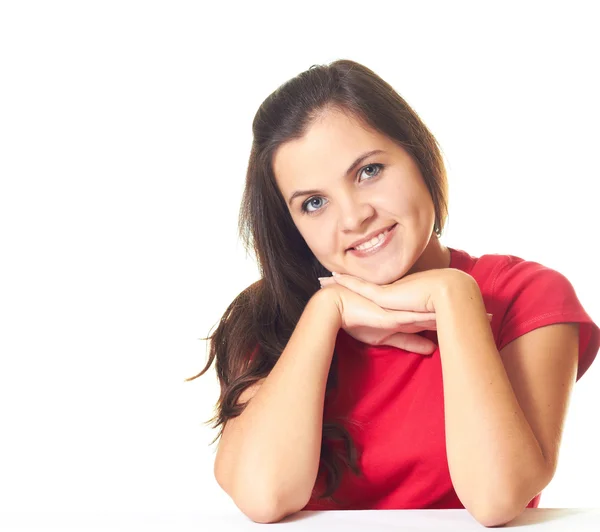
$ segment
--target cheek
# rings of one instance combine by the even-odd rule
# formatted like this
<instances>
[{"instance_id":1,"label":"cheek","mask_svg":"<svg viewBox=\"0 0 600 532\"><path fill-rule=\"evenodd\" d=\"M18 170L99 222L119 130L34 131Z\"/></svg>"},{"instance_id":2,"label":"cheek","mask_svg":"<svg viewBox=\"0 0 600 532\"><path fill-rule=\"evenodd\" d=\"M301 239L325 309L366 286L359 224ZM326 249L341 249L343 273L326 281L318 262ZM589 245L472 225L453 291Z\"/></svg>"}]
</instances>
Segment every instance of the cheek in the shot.
<instances>
[{"instance_id":1,"label":"cheek","mask_svg":"<svg viewBox=\"0 0 600 532\"><path fill-rule=\"evenodd\" d=\"M414 216L424 210L429 210L432 206L432 201L427 189L422 186L408 183L401 186L391 187L384 198L385 204L390 212L400 216Z\"/></svg>"},{"instance_id":2,"label":"cheek","mask_svg":"<svg viewBox=\"0 0 600 532\"><path fill-rule=\"evenodd\" d=\"M334 248L334 242L332 233L321 230L319 231L316 231L310 236L310 240L306 240L309 246L313 252L317 257L322 257L327 255L331 253Z\"/></svg>"},{"instance_id":3,"label":"cheek","mask_svg":"<svg viewBox=\"0 0 600 532\"><path fill-rule=\"evenodd\" d=\"M308 227L304 227L301 233L306 243L313 253L318 259L325 258L336 251L336 237L334 225L323 221L315 222Z\"/></svg>"},{"instance_id":4,"label":"cheek","mask_svg":"<svg viewBox=\"0 0 600 532\"><path fill-rule=\"evenodd\" d=\"M372 197L371 204L376 211L383 216L390 215L394 217L400 217L412 214L411 213L414 195L414 191L409 190L405 187L394 186L386 189L378 191L377 196Z\"/></svg>"}]
</instances>

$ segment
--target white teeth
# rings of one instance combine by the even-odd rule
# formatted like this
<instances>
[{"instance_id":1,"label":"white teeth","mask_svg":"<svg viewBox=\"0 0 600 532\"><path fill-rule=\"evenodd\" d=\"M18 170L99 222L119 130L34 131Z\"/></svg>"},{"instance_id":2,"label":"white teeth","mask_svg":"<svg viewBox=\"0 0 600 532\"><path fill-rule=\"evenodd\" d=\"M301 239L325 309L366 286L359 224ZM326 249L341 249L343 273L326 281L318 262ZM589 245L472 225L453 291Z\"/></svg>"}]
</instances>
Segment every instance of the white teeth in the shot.
<instances>
[{"instance_id":1,"label":"white teeth","mask_svg":"<svg viewBox=\"0 0 600 532\"><path fill-rule=\"evenodd\" d=\"M355 247L354 249L359 250L364 250L369 249L381 242L385 237L385 234L389 231L384 231L369 241L360 245Z\"/></svg>"}]
</instances>

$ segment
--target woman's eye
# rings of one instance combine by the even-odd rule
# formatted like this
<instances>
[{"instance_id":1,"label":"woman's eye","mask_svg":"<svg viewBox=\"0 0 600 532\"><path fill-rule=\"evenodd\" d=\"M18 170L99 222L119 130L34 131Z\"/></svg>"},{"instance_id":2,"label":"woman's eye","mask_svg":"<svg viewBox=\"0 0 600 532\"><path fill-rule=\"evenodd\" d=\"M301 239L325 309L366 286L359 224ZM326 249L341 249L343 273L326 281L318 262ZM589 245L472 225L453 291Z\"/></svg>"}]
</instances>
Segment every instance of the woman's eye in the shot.
<instances>
[{"instance_id":1,"label":"woman's eye","mask_svg":"<svg viewBox=\"0 0 600 532\"><path fill-rule=\"evenodd\" d=\"M368 178L372 178L379 174L384 167L384 165L379 163L374 163L366 166L361 169L360 174L364 173L362 172L367 172L367 176ZM373 175L368 175L369 173L373 173Z\"/></svg>"},{"instance_id":2,"label":"woman's eye","mask_svg":"<svg viewBox=\"0 0 600 532\"><path fill-rule=\"evenodd\" d=\"M302 211L307 213L311 213L315 212L322 207L323 198L319 197L312 197L307 200L307 201L303 203L302 207ZM311 210L310 207L314 207L314 210Z\"/></svg>"}]
</instances>

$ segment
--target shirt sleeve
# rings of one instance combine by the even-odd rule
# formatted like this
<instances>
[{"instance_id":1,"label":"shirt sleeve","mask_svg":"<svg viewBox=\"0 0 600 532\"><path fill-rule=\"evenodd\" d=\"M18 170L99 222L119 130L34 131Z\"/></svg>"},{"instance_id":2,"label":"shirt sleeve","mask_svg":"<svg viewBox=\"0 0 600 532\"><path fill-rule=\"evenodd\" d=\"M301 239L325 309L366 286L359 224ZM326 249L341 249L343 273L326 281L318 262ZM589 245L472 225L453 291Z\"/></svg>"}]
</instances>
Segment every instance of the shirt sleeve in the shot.
<instances>
[{"instance_id":1,"label":"shirt sleeve","mask_svg":"<svg viewBox=\"0 0 600 532\"><path fill-rule=\"evenodd\" d=\"M499 350L518 337L537 328L557 323L579 323L579 360L577 376L578 381L589 368L597 355L600 343L600 329L583 308L570 281L562 273L535 262L522 260L511 256L509 261L499 271L494 282L493 292L498 303L505 311L501 324L497 341Z\"/></svg>"}]
</instances>

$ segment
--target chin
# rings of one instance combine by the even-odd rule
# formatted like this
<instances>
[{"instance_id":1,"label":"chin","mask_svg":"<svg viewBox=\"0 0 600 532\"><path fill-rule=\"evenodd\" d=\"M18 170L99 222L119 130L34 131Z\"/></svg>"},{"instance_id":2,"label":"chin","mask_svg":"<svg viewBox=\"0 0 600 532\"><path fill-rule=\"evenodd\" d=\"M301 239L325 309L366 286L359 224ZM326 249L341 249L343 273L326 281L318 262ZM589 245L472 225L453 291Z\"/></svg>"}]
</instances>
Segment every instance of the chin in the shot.
<instances>
[{"instance_id":1,"label":"chin","mask_svg":"<svg viewBox=\"0 0 600 532\"><path fill-rule=\"evenodd\" d=\"M399 270L398 272L385 272L375 273L363 275L357 275L365 280L374 284L381 285L385 285L390 284L398 280L407 273Z\"/></svg>"},{"instance_id":2,"label":"chin","mask_svg":"<svg viewBox=\"0 0 600 532\"><path fill-rule=\"evenodd\" d=\"M390 284L398 280L407 275L409 272L403 268L397 268L397 264L393 265L395 268L390 265L387 268L385 263L381 268L363 268L365 269L353 268L345 269L339 266L333 267L333 270L326 267L328 271L335 271L341 273L358 277L368 282L379 285L385 285Z\"/></svg>"}]
</instances>

